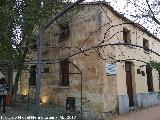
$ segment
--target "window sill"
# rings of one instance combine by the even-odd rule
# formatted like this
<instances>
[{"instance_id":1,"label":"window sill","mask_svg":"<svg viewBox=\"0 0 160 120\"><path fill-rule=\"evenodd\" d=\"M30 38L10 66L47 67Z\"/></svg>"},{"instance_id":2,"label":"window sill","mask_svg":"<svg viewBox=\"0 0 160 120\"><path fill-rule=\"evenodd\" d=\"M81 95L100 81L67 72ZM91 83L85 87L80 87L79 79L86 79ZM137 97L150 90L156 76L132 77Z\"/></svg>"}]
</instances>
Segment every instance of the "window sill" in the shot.
<instances>
[{"instance_id":1,"label":"window sill","mask_svg":"<svg viewBox=\"0 0 160 120\"><path fill-rule=\"evenodd\" d=\"M144 53L149 54L151 53L149 51L145 51L144 49Z\"/></svg>"},{"instance_id":2,"label":"window sill","mask_svg":"<svg viewBox=\"0 0 160 120\"><path fill-rule=\"evenodd\" d=\"M126 43L128 44L124 46L134 49L136 49L136 47L129 44L132 44L130 43Z\"/></svg>"},{"instance_id":3,"label":"window sill","mask_svg":"<svg viewBox=\"0 0 160 120\"><path fill-rule=\"evenodd\" d=\"M128 45L126 46L133 49L137 48L135 46Z\"/></svg>"},{"instance_id":4,"label":"window sill","mask_svg":"<svg viewBox=\"0 0 160 120\"><path fill-rule=\"evenodd\" d=\"M55 85L50 86L53 88L58 88L62 89L60 88L65 89L69 89L71 87L69 86L65 86Z\"/></svg>"},{"instance_id":5,"label":"window sill","mask_svg":"<svg viewBox=\"0 0 160 120\"><path fill-rule=\"evenodd\" d=\"M36 86L28 86L31 88L36 88Z\"/></svg>"},{"instance_id":6,"label":"window sill","mask_svg":"<svg viewBox=\"0 0 160 120\"><path fill-rule=\"evenodd\" d=\"M69 86L57 86L57 88L64 89L69 89L71 87Z\"/></svg>"}]
</instances>

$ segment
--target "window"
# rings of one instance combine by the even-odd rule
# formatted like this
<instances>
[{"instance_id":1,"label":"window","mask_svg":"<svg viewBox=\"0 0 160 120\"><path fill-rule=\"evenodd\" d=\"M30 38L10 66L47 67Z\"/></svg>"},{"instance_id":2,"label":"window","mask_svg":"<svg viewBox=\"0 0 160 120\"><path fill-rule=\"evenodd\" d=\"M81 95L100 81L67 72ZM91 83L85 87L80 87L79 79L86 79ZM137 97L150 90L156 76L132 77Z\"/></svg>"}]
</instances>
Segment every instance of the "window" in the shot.
<instances>
[{"instance_id":1,"label":"window","mask_svg":"<svg viewBox=\"0 0 160 120\"><path fill-rule=\"evenodd\" d=\"M69 86L69 61L70 60L66 59L62 61L60 61L60 84L59 82L60 86Z\"/></svg>"},{"instance_id":2,"label":"window","mask_svg":"<svg viewBox=\"0 0 160 120\"><path fill-rule=\"evenodd\" d=\"M45 67L47 68L44 68L44 73L49 73L49 67Z\"/></svg>"},{"instance_id":3,"label":"window","mask_svg":"<svg viewBox=\"0 0 160 120\"><path fill-rule=\"evenodd\" d=\"M31 65L30 69L30 73L29 84L31 86L35 86L36 84L36 65Z\"/></svg>"},{"instance_id":4,"label":"window","mask_svg":"<svg viewBox=\"0 0 160 120\"><path fill-rule=\"evenodd\" d=\"M148 40L144 39L143 40L143 44L144 50L145 52L149 52L149 44Z\"/></svg>"},{"instance_id":5,"label":"window","mask_svg":"<svg viewBox=\"0 0 160 120\"><path fill-rule=\"evenodd\" d=\"M30 45L30 49L34 51L37 51L38 49L38 47L36 39L31 39L31 43L33 44Z\"/></svg>"},{"instance_id":6,"label":"window","mask_svg":"<svg viewBox=\"0 0 160 120\"><path fill-rule=\"evenodd\" d=\"M62 41L68 39L69 35L70 35L69 26L70 25L66 25L62 26L64 25L59 25L60 27L60 41Z\"/></svg>"},{"instance_id":7,"label":"window","mask_svg":"<svg viewBox=\"0 0 160 120\"><path fill-rule=\"evenodd\" d=\"M141 73L140 69L137 69L137 74L141 74Z\"/></svg>"},{"instance_id":8,"label":"window","mask_svg":"<svg viewBox=\"0 0 160 120\"><path fill-rule=\"evenodd\" d=\"M131 44L131 38L130 31L128 29L124 28L123 29L123 37L124 43Z\"/></svg>"},{"instance_id":9,"label":"window","mask_svg":"<svg viewBox=\"0 0 160 120\"><path fill-rule=\"evenodd\" d=\"M153 82L152 71L152 67L148 64L147 63L146 70L147 78L148 92L153 92L154 91L153 86Z\"/></svg>"}]
</instances>

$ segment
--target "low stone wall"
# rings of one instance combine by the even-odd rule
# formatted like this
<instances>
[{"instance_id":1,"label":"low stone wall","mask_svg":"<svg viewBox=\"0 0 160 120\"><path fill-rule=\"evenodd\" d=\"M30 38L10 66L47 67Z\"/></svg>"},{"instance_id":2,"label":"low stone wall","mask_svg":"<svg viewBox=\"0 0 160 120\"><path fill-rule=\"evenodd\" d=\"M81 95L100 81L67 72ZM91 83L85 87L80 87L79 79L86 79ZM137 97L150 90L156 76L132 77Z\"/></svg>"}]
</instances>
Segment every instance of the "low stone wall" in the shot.
<instances>
[{"instance_id":1,"label":"low stone wall","mask_svg":"<svg viewBox=\"0 0 160 120\"><path fill-rule=\"evenodd\" d=\"M137 100L137 103L136 104L139 108L144 107L145 108L156 104L160 103L160 101L159 97L158 92L151 92L147 93L140 93L136 94L137 98L136 96Z\"/></svg>"},{"instance_id":2,"label":"low stone wall","mask_svg":"<svg viewBox=\"0 0 160 120\"><path fill-rule=\"evenodd\" d=\"M119 106L119 113L124 113L129 112L129 102L128 95L120 95L118 96Z\"/></svg>"},{"instance_id":3,"label":"low stone wall","mask_svg":"<svg viewBox=\"0 0 160 120\"><path fill-rule=\"evenodd\" d=\"M140 108L144 108L149 107L153 105L158 104L160 103L160 96L158 92L150 92L148 93L140 93L134 94L134 98L133 96L134 102L134 106ZM120 95L118 96L119 106L119 113L124 113L129 112L129 102L128 95Z\"/></svg>"}]
</instances>

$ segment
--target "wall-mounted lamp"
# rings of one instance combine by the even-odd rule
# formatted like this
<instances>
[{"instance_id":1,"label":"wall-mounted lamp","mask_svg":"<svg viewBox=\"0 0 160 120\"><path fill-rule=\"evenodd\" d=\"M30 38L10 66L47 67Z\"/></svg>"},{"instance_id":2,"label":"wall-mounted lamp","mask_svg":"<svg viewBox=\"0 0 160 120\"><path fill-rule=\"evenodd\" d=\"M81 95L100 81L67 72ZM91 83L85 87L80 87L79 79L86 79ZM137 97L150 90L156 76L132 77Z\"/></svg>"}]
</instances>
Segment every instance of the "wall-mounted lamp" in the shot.
<instances>
[{"instance_id":1,"label":"wall-mounted lamp","mask_svg":"<svg viewBox=\"0 0 160 120\"><path fill-rule=\"evenodd\" d=\"M26 96L28 94L28 90L27 89L23 89L22 91L22 95Z\"/></svg>"},{"instance_id":2,"label":"wall-mounted lamp","mask_svg":"<svg viewBox=\"0 0 160 120\"><path fill-rule=\"evenodd\" d=\"M145 72L143 71L141 71L142 76L145 76Z\"/></svg>"},{"instance_id":3,"label":"wall-mounted lamp","mask_svg":"<svg viewBox=\"0 0 160 120\"><path fill-rule=\"evenodd\" d=\"M48 103L49 97L47 95L43 95L41 98L41 102L43 103L40 104L44 104Z\"/></svg>"}]
</instances>

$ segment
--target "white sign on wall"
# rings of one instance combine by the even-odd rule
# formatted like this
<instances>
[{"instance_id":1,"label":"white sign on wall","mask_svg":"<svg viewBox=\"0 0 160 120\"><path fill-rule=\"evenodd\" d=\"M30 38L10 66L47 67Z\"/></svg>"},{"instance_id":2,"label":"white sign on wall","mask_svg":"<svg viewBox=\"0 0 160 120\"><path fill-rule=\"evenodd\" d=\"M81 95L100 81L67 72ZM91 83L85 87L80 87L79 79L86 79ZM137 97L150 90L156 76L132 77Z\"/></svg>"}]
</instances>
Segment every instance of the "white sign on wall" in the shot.
<instances>
[{"instance_id":1,"label":"white sign on wall","mask_svg":"<svg viewBox=\"0 0 160 120\"><path fill-rule=\"evenodd\" d=\"M106 68L105 69L106 75L113 75L117 74L117 68L115 64L106 64Z\"/></svg>"}]
</instances>

